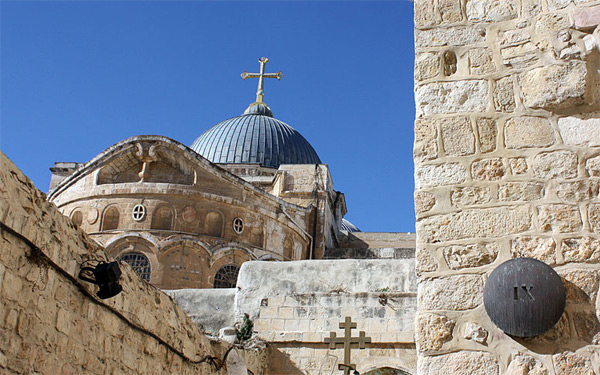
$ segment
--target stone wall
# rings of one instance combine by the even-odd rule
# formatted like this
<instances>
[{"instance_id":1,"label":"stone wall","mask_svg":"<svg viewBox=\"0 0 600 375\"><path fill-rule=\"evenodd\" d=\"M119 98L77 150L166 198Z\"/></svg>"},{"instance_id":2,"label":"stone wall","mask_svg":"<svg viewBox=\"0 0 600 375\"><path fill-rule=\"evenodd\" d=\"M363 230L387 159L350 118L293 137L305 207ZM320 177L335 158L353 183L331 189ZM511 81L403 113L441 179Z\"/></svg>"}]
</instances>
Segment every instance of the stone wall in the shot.
<instances>
[{"instance_id":1,"label":"stone wall","mask_svg":"<svg viewBox=\"0 0 600 375\"><path fill-rule=\"evenodd\" d=\"M92 241L67 218L62 215L4 155L0 154L0 285L0 374L38 373L49 374L164 374L168 373L189 374L227 374L221 363L228 346L209 340L173 301L170 297L138 278L128 266L122 265L123 274L119 281L124 291L112 299L100 300L95 297L97 287L77 279L80 265L85 260L106 260L107 256L103 249ZM240 351L236 358L243 357L255 374L264 373L262 353Z\"/></svg>"},{"instance_id":2,"label":"stone wall","mask_svg":"<svg viewBox=\"0 0 600 375\"><path fill-rule=\"evenodd\" d=\"M352 336L358 336L358 331L364 331L373 341L362 350L352 349L352 363L356 363L360 373L384 367L393 368L414 373L416 366L414 339L414 315L416 307L416 278L414 274L414 257L401 260L322 260L283 262L247 262L243 264L238 279L235 309L238 322L246 312L254 322L254 329L261 338L270 342L273 356L269 371L273 374L309 374L338 373L337 365L344 362L343 349L330 350L324 340L332 332L343 337L343 331L339 329L339 323L348 315L357 325L357 329L352 331Z\"/></svg>"},{"instance_id":3,"label":"stone wall","mask_svg":"<svg viewBox=\"0 0 600 375\"><path fill-rule=\"evenodd\" d=\"M418 315L416 321L416 336L419 374L598 374L600 364L595 336L600 329L597 317L596 300L600 275L600 201L598 197L600 182L600 27L600 1L583 0L415 0L415 91L416 109L414 157L415 161L415 203L417 218ZM559 323L547 333L535 338L520 340L507 336L490 321L482 304L482 293L487 275L502 262L515 257L532 257L548 263L562 276L567 290L567 308Z\"/></svg>"}]
</instances>

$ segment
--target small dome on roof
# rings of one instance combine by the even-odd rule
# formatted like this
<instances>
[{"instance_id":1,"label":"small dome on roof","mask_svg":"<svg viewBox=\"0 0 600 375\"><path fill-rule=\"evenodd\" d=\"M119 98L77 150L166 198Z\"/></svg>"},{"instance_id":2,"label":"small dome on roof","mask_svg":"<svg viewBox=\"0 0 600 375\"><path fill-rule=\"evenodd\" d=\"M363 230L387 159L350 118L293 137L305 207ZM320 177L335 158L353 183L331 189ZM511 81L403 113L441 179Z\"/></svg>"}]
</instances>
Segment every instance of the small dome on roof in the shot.
<instances>
[{"instance_id":1,"label":"small dome on roof","mask_svg":"<svg viewBox=\"0 0 600 375\"><path fill-rule=\"evenodd\" d=\"M353 232L360 232L362 231L349 221L345 219L342 219L341 229L342 231Z\"/></svg>"},{"instance_id":2,"label":"small dome on roof","mask_svg":"<svg viewBox=\"0 0 600 375\"><path fill-rule=\"evenodd\" d=\"M257 102L251 104L242 115L221 122L208 130L195 140L191 147L195 151L212 162L218 163L259 164L264 167L277 168L282 164L321 164L319 157L313 148L300 133L282 121L275 119L269 107L264 102Z\"/></svg>"}]
</instances>

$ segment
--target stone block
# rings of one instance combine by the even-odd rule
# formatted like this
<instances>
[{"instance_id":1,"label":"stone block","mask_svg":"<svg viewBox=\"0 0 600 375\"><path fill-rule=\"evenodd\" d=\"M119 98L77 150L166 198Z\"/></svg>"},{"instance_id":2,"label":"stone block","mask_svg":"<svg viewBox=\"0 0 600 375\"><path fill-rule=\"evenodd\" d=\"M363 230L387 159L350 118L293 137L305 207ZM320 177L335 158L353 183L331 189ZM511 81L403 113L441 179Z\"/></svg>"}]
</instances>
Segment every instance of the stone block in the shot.
<instances>
[{"instance_id":1,"label":"stone block","mask_svg":"<svg viewBox=\"0 0 600 375\"><path fill-rule=\"evenodd\" d=\"M582 30L592 30L597 27L600 23L600 5L595 5L597 6L575 8L573 12L574 28Z\"/></svg>"},{"instance_id":2,"label":"stone block","mask_svg":"<svg viewBox=\"0 0 600 375\"><path fill-rule=\"evenodd\" d=\"M463 19L460 3L455 0L438 0L439 11L442 19L442 22L447 23L452 23L459 22Z\"/></svg>"},{"instance_id":3,"label":"stone block","mask_svg":"<svg viewBox=\"0 0 600 375\"><path fill-rule=\"evenodd\" d=\"M473 309L482 304L483 300L483 293L484 281L480 275L454 275L441 278L429 279L420 280L418 287L418 302L419 310L453 310L460 311Z\"/></svg>"},{"instance_id":4,"label":"stone block","mask_svg":"<svg viewBox=\"0 0 600 375\"><path fill-rule=\"evenodd\" d=\"M480 150L483 153L491 152L496 149L497 135L497 125L495 120L486 118L478 118L476 121L477 129L479 138Z\"/></svg>"},{"instance_id":5,"label":"stone block","mask_svg":"<svg viewBox=\"0 0 600 375\"><path fill-rule=\"evenodd\" d=\"M444 76L448 77L451 76L456 73L457 69L457 58L456 54L452 51L445 51L442 55L442 65L443 69L442 69Z\"/></svg>"},{"instance_id":6,"label":"stone block","mask_svg":"<svg viewBox=\"0 0 600 375\"><path fill-rule=\"evenodd\" d=\"M582 220L578 206L562 204L551 204L551 205L538 206L538 220L541 230L546 231L550 231L561 233L575 232L581 230L582 224Z\"/></svg>"},{"instance_id":7,"label":"stone block","mask_svg":"<svg viewBox=\"0 0 600 375\"><path fill-rule=\"evenodd\" d=\"M496 181L501 179L505 176L506 172L506 168L501 158L494 158L490 159L484 159L477 161L473 162L471 166L471 174L474 180L479 180Z\"/></svg>"},{"instance_id":8,"label":"stone block","mask_svg":"<svg viewBox=\"0 0 600 375\"><path fill-rule=\"evenodd\" d=\"M511 241L511 254L513 258L529 257L539 260L549 265L556 265L556 243L552 237L532 237L528 236L526 237L519 237Z\"/></svg>"},{"instance_id":9,"label":"stone block","mask_svg":"<svg viewBox=\"0 0 600 375\"><path fill-rule=\"evenodd\" d=\"M434 26L440 23L441 20L436 8L434 0L414 0L414 22L416 28L421 28Z\"/></svg>"},{"instance_id":10,"label":"stone block","mask_svg":"<svg viewBox=\"0 0 600 375\"><path fill-rule=\"evenodd\" d=\"M442 28L436 28L425 30L415 30L415 44L416 48L438 47L447 46L464 46L484 42L486 34L485 28L477 26L453 26L455 27Z\"/></svg>"},{"instance_id":11,"label":"stone block","mask_svg":"<svg viewBox=\"0 0 600 375\"><path fill-rule=\"evenodd\" d=\"M520 75L520 83L522 91L523 103L527 108L554 110L567 108L585 103L585 97L586 87L588 84L586 80L587 69L584 61L571 61L568 63L559 65L557 64L535 68L525 72Z\"/></svg>"},{"instance_id":12,"label":"stone block","mask_svg":"<svg viewBox=\"0 0 600 375\"><path fill-rule=\"evenodd\" d=\"M600 176L600 156L596 156L588 159L585 164L586 171L588 172L589 176L595 177Z\"/></svg>"},{"instance_id":13,"label":"stone block","mask_svg":"<svg viewBox=\"0 0 600 375\"><path fill-rule=\"evenodd\" d=\"M515 207L498 207L475 209L467 209L456 213L433 216L419 220L416 225L418 235L417 240L422 243L434 243L459 240L469 238L490 238L501 237L506 235L519 233L530 229L532 221L530 209L526 206L519 206Z\"/></svg>"},{"instance_id":14,"label":"stone block","mask_svg":"<svg viewBox=\"0 0 600 375\"><path fill-rule=\"evenodd\" d=\"M558 32L569 28L571 25L568 14L562 13L542 13L536 18L535 23L534 29L535 33L539 36L550 36L555 37Z\"/></svg>"},{"instance_id":15,"label":"stone block","mask_svg":"<svg viewBox=\"0 0 600 375\"><path fill-rule=\"evenodd\" d=\"M600 205L598 204L590 204L588 208L588 218L591 230L596 233L600 233Z\"/></svg>"},{"instance_id":16,"label":"stone block","mask_svg":"<svg viewBox=\"0 0 600 375\"><path fill-rule=\"evenodd\" d=\"M2 283L2 287L1 291L4 298L13 301L17 301L21 300L21 291L23 288L23 283L22 279L18 275L14 273L9 269L4 271L4 275Z\"/></svg>"},{"instance_id":17,"label":"stone block","mask_svg":"<svg viewBox=\"0 0 600 375\"><path fill-rule=\"evenodd\" d=\"M464 332L463 337L468 340L471 340L480 344L484 345L486 344L489 333L486 329L475 323L471 322L467 322L464 327Z\"/></svg>"},{"instance_id":18,"label":"stone block","mask_svg":"<svg viewBox=\"0 0 600 375\"><path fill-rule=\"evenodd\" d=\"M507 148L516 149L538 147L546 147L554 144L555 140L554 130L551 125L548 119L537 117L517 117L507 121L505 128L505 143Z\"/></svg>"},{"instance_id":19,"label":"stone block","mask_svg":"<svg viewBox=\"0 0 600 375\"><path fill-rule=\"evenodd\" d=\"M415 204L415 210L417 214L425 213L431 210L434 206L436 202L436 199L434 195L430 193L422 191L418 191L420 192L415 192L414 196Z\"/></svg>"},{"instance_id":20,"label":"stone block","mask_svg":"<svg viewBox=\"0 0 600 375\"><path fill-rule=\"evenodd\" d=\"M498 32L498 44L501 46L505 46L512 45L521 44L530 40L531 36L530 32L526 29L516 29L512 30L506 30Z\"/></svg>"},{"instance_id":21,"label":"stone block","mask_svg":"<svg viewBox=\"0 0 600 375\"><path fill-rule=\"evenodd\" d=\"M432 272L438 270L438 263L431 254L429 250L418 247L416 251L416 271L419 275L425 272Z\"/></svg>"},{"instance_id":22,"label":"stone block","mask_svg":"<svg viewBox=\"0 0 600 375\"><path fill-rule=\"evenodd\" d=\"M433 165L415 166L415 188L418 189L430 187L459 184L466 181L467 177L467 173L466 169L462 164L456 163L445 163L443 164Z\"/></svg>"},{"instance_id":23,"label":"stone block","mask_svg":"<svg viewBox=\"0 0 600 375\"><path fill-rule=\"evenodd\" d=\"M535 176L539 178L546 179L565 178L565 179L577 177L577 156L574 152L568 151L555 151L553 152L549 152L541 153L535 156L532 164L532 168Z\"/></svg>"},{"instance_id":24,"label":"stone block","mask_svg":"<svg viewBox=\"0 0 600 375\"><path fill-rule=\"evenodd\" d=\"M489 86L487 80L462 80L464 81L442 82L437 82L426 84L416 87L415 92L415 97L417 116L420 117L424 115L475 112L482 112L486 110L488 105L488 96Z\"/></svg>"},{"instance_id":25,"label":"stone block","mask_svg":"<svg viewBox=\"0 0 600 375\"><path fill-rule=\"evenodd\" d=\"M468 55L469 61L469 66L471 75L483 75L493 73L496 71L491 50L487 48L474 48L469 51Z\"/></svg>"},{"instance_id":26,"label":"stone block","mask_svg":"<svg viewBox=\"0 0 600 375\"><path fill-rule=\"evenodd\" d=\"M414 157L418 160L429 160L437 158L438 154L438 146L437 142L438 130L437 132L438 121L434 119L425 118L423 119L416 119L414 129L415 134Z\"/></svg>"},{"instance_id":27,"label":"stone block","mask_svg":"<svg viewBox=\"0 0 600 375\"><path fill-rule=\"evenodd\" d=\"M447 156L459 156L470 155L475 152L475 137L468 117L464 117L443 118L440 122L441 137L444 151Z\"/></svg>"},{"instance_id":28,"label":"stone block","mask_svg":"<svg viewBox=\"0 0 600 375\"><path fill-rule=\"evenodd\" d=\"M542 12L542 4L537 0L522 0L521 5L521 17L528 20L533 19L537 16Z\"/></svg>"},{"instance_id":29,"label":"stone block","mask_svg":"<svg viewBox=\"0 0 600 375\"><path fill-rule=\"evenodd\" d=\"M567 294L567 299L570 303L572 302L595 303L599 285L600 278L597 270L592 270L581 269L577 270L561 270L557 273L565 280L565 287Z\"/></svg>"},{"instance_id":30,"label":"stone block","mask_svg":"<svg viewBox=\"0 0 600 375\"><path fill-rule=\"evenodd\" d=\"M449 267L454 270L477 267L493 263L495 261L498 254L498 245L495 243L476 243L478 244L458 245L454 245L441 248L442 253Z\"/></svg>"},{"instance_id":31,"label":"stone block","mask_svg":"<svg viewBox=\"0 0 600 375\"><path fill-rule=\"evenodd\" d=\"M416 344L419 352L428 352L437 351L441 349L444 343L451 340L455 324L455 321L448 318L446 316L428 313L422 313L417 316L415 335Z\"/></svg>"},{"instance_id":32,"label":"stone block","mask_svg":"<svg viewBox=\"0 0 600 375\"><path fill-rule=\"evenodd\" d=\"M558 121L558 125L559 131L564 143L570 145L574 145L587 147L594 146L600 146L600 113L596 113L596 117L577 117L573 116L560 118Z\"/></svg>"},{"instance_id":33,"label":"stone block","mask_svg":"<svg viewBox=\"0 0 600 375\"><path fill-rule=\"evenodd\" d=\"M575 353L569 352L564 352L553 355L553 359L555 370L557 374L566 375L594 375L592 364L590 359Z\"/></svg>"},{"instance_id":34,"label":"stone block","mask_svg":"<svg viewBox=\"0 0 600 375\"><path fill-rule=\"evenodd\" d=\"M499 0L467 0L466 5L466 11L467 17L470 21L493 22L507 21L518 17L518 2L515 0L507 0L503 1Z\"/></svg>"},{"instance_id":35,"label":"stone block","mask_svg":"<svg viewBox=\"0 0 600 375\"><path fill-rule=\"evenodd\" d=\"M544 194L544 186L542 183L528 182L507 182L499 185L498 190L499 200L508 202L511 201L533 201L541 199Z\"/></svg>"},{"instance_id":36,"label":"stone block","mask_svg":"<svg viewBox=\"0 0 600 375\"><path fill-rule=\"evenodd\" d=\"M415 81L421 81L433 78L439 74L440 70L440 58L438 53L434 52L425 52L423 53L417 53L415 56Z\"/></svg>"},{"instance_id":37,"label":"stone block","mask_svg":"<svg viewBox=\"0 0 600 375\"><path fill-rule=\"evenodd\" d=\"M521 157L518 157L514 158L509 158L509 165L511 169L513 175L521 175L527 173L528 169L528 165L526 159L526 158Z\"/></svg>"},{"instance_id":38,"label":"stone block","mask_svg":"<svg viewBox=\"0 0 600 375\"><path fill-rule=\"evenodd\" d=\"M593 191L593 184L588 180L580 180L578 181L568 182L564 182L557 185L556 190L557 196L561 199L565 201L573 203L577 203L591 199L595 194Z\"/></svg>"},{"instance_id":39,"label":"stone block","mask_svg":"<svg viewBox=\"0 0 600 375\"><path fill-rule=\"evenodd\" d=\"M516 68L524 68L533 65L537 61L538 57L537 50L534 44L529 42L523 44L502 48L500 52L501 52L502 62L504 65L509 66Z\"/></svg>"},{"instance_id":40,"label":"stone block","mask_svg":"<svg viewBox=\"0 0 600 375\"><path fill-rule=\"evenodd\" d=\"M522 353L517 352L511 355L511 360L508 366L506 374L509 375L547 375L550 373L548 371L541 361L529 355Z\"/></svg>"},{"instance_id":41,"label":"stone block","mask_svg":"<svg viewBox=\"0 0 600 375\"><path fill-rule=\"evenodd\" d=\"M566 7L573 2L571 1L573 0L548 0L548 6L549 10L557 10L562 9Z\"/></svg>"},{"instance_id":42,"label":"stone block","mask_svg":"<svg viewBox=\"0 0 600 375\"><path fill-rule=\"evenodd\" d=\"M508 76L500 79L495 82L493 93L493 99L495 108L497 112L514 112L516 104L515 99L514 88L513 84L512 77Z\"/></svg>"},{"instance_id":43,"label":"stone block","mask_svg":"<svg viewBox=\"0 0 600 375\"><path fill-rule=\"evenodd\" d=\"M587 237L577 237L575 238L568 238L563 240L561 246L561 252L566 263L596 263L600 262L600 241Z\"/></svg>"},{"instance_id":44,"label":"stone block","mask_svg":"<svg viewBox=\"0 0 600 375\"><path fill-rule=\"evenodd\" d=\"M590 344L598 345L600 338L600 323L594 311L577 311L572 313L572 319L574 328L578 338L583 341Z\"/></svg>"},{"instance_id":45,"label":"stone block","mask_svg":"<svg viewBox=\"0 0 600 375\"><path fill-rule=\"evenodd\" d=\"M467 186L463 187L453 188L450 193L451 205L458 207L462 207L466 206L486 204L492 201L493 199L492 193L490 187Z\"/></svg>"},{"instance_id":46,"label":"stone block","mask_svg":"<svg viewBox=\"0 0 600 375\"><path fill-rule=\"evenodd\" d=\"M417 373L420 375L439 375L443 374L462 375L499 375L499 366L495 355L486 352L476 351L461 351L459 352L434 356L424 356L418 358L418 368Z\"/></svg>"}]
</instances>

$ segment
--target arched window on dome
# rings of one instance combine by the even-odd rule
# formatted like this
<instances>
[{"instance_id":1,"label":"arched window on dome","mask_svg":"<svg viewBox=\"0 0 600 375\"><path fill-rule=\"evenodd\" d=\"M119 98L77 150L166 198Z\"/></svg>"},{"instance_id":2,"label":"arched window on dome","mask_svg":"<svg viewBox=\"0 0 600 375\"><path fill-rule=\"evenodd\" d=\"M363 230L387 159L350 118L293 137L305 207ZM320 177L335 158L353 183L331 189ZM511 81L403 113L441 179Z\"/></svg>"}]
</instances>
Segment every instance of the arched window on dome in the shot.
<instances>
[{"instance_id":1,"label":"arched window on dome","mask_svg":"<svg viewBox=\"0 0 600 375\"><path fill-rule=\"evenodd\" d=\"M117 259L120 261L129 264L139 277L148 282L150 281L151 271L151 266L149 261L147 257L143 254L134 252L130 252L122 255Z\"/></svg>"},{"instance_id":2,"label":"arched window on dome","mask_svg":"<svg viewBox=\"0 0 600 375\"><path fill-rule=\"evenodd\" d=\"M75 209L71 215L71 219L74 224L78 227L80 227L82 224L83 220L83 216L82 212L78 209Z\"/></svg>"},{"instance_id":3,"label":"arched window on dome","mask_svg":"<svg viewBox=\"0 0 600 375\"><path fill-rule=\"evenodd\" d=\"M119 216L120 216L118 208L113 205L105 210L103 215L102 222L101 230L104 231L118 229L119 223Z\"/></svg>"},{"instance_id":4,"label":"arched window on dome","mask_svg":"<svg viewBox=\"0 0 600 375\"><path fill-rule=\"evenodd\" d=\"M235 288L237 283L237 279L239 272L239 266L233 264L229 264L220 268L216 273L214 279L214 285L213 283L214 288Z\"/></svg>"},{"instance_id":5,"label":"arched window on dome","mask_svg":"<svg viewBox=\"0 0 600 375\"><path fill-rule=\"evenodd\" d=\"M205 222L205 231L204 231L206 235L218 237L222 237L223 223L223 219L221 214L217 212L213 211L207 214Z\"/></svg>"},{"instance_id":6,"label":"arched window on dome","mask_svg":"<svg viewBox=\"0 0 600 375\"><path fill-rule=\"evenodd\" d=\"M151 228L161 230L172 230L173 224L173 212L171 208L166 206L162 206L157 208L154 213L152 219Z\"/></svg>"}]
</instances>

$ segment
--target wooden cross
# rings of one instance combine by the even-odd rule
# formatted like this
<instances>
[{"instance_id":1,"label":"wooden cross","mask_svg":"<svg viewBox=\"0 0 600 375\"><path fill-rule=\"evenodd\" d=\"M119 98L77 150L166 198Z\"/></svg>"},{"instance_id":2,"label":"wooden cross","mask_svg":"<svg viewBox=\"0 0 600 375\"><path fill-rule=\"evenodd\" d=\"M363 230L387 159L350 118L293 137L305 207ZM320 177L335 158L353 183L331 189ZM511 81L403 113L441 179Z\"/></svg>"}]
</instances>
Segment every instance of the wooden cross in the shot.
<instances>
[{"instance_id":1,"label":"wooden cross","mask_svg":"<svg viewBox=\"0 0 600 375\"><path fill-rule=\"evenodd\" d=\"M264 94L264 78L276 78L279 80L284 76L280 71L276 73L265 73L265 64L269 61L267 57L262 57L258 60L260 64L260 73L248 73L244 70L241 76L244 80L247 78L259 78L259 80L256 101L258 103L262 103Z\"/></svg>"},{"instance_id":2,"label":"wooden cross","mask_svg":"<svg viewBox=\"0 0 600 375\"><path fill-rule=\"evenodd\" d=\"M324 340L325 343L329 343L329 349L336 349L336 344L343 344L344 350L344 363L338 365L338 370L344 370L344 375L349 375L351 369L356 369L356 364L351 364L351 344L358 344L360 349L365 349L365 344L371 342L371 337L365 337L365 331L359 331L359 337L351 337L351 330L357 328L357 323L351 321L351 317L345 317L345 321L339 323L339 328L344 330L344 337L336 337L336 332L330 332L330 337L326 337Z\"/></svg>"}]
</instances>

